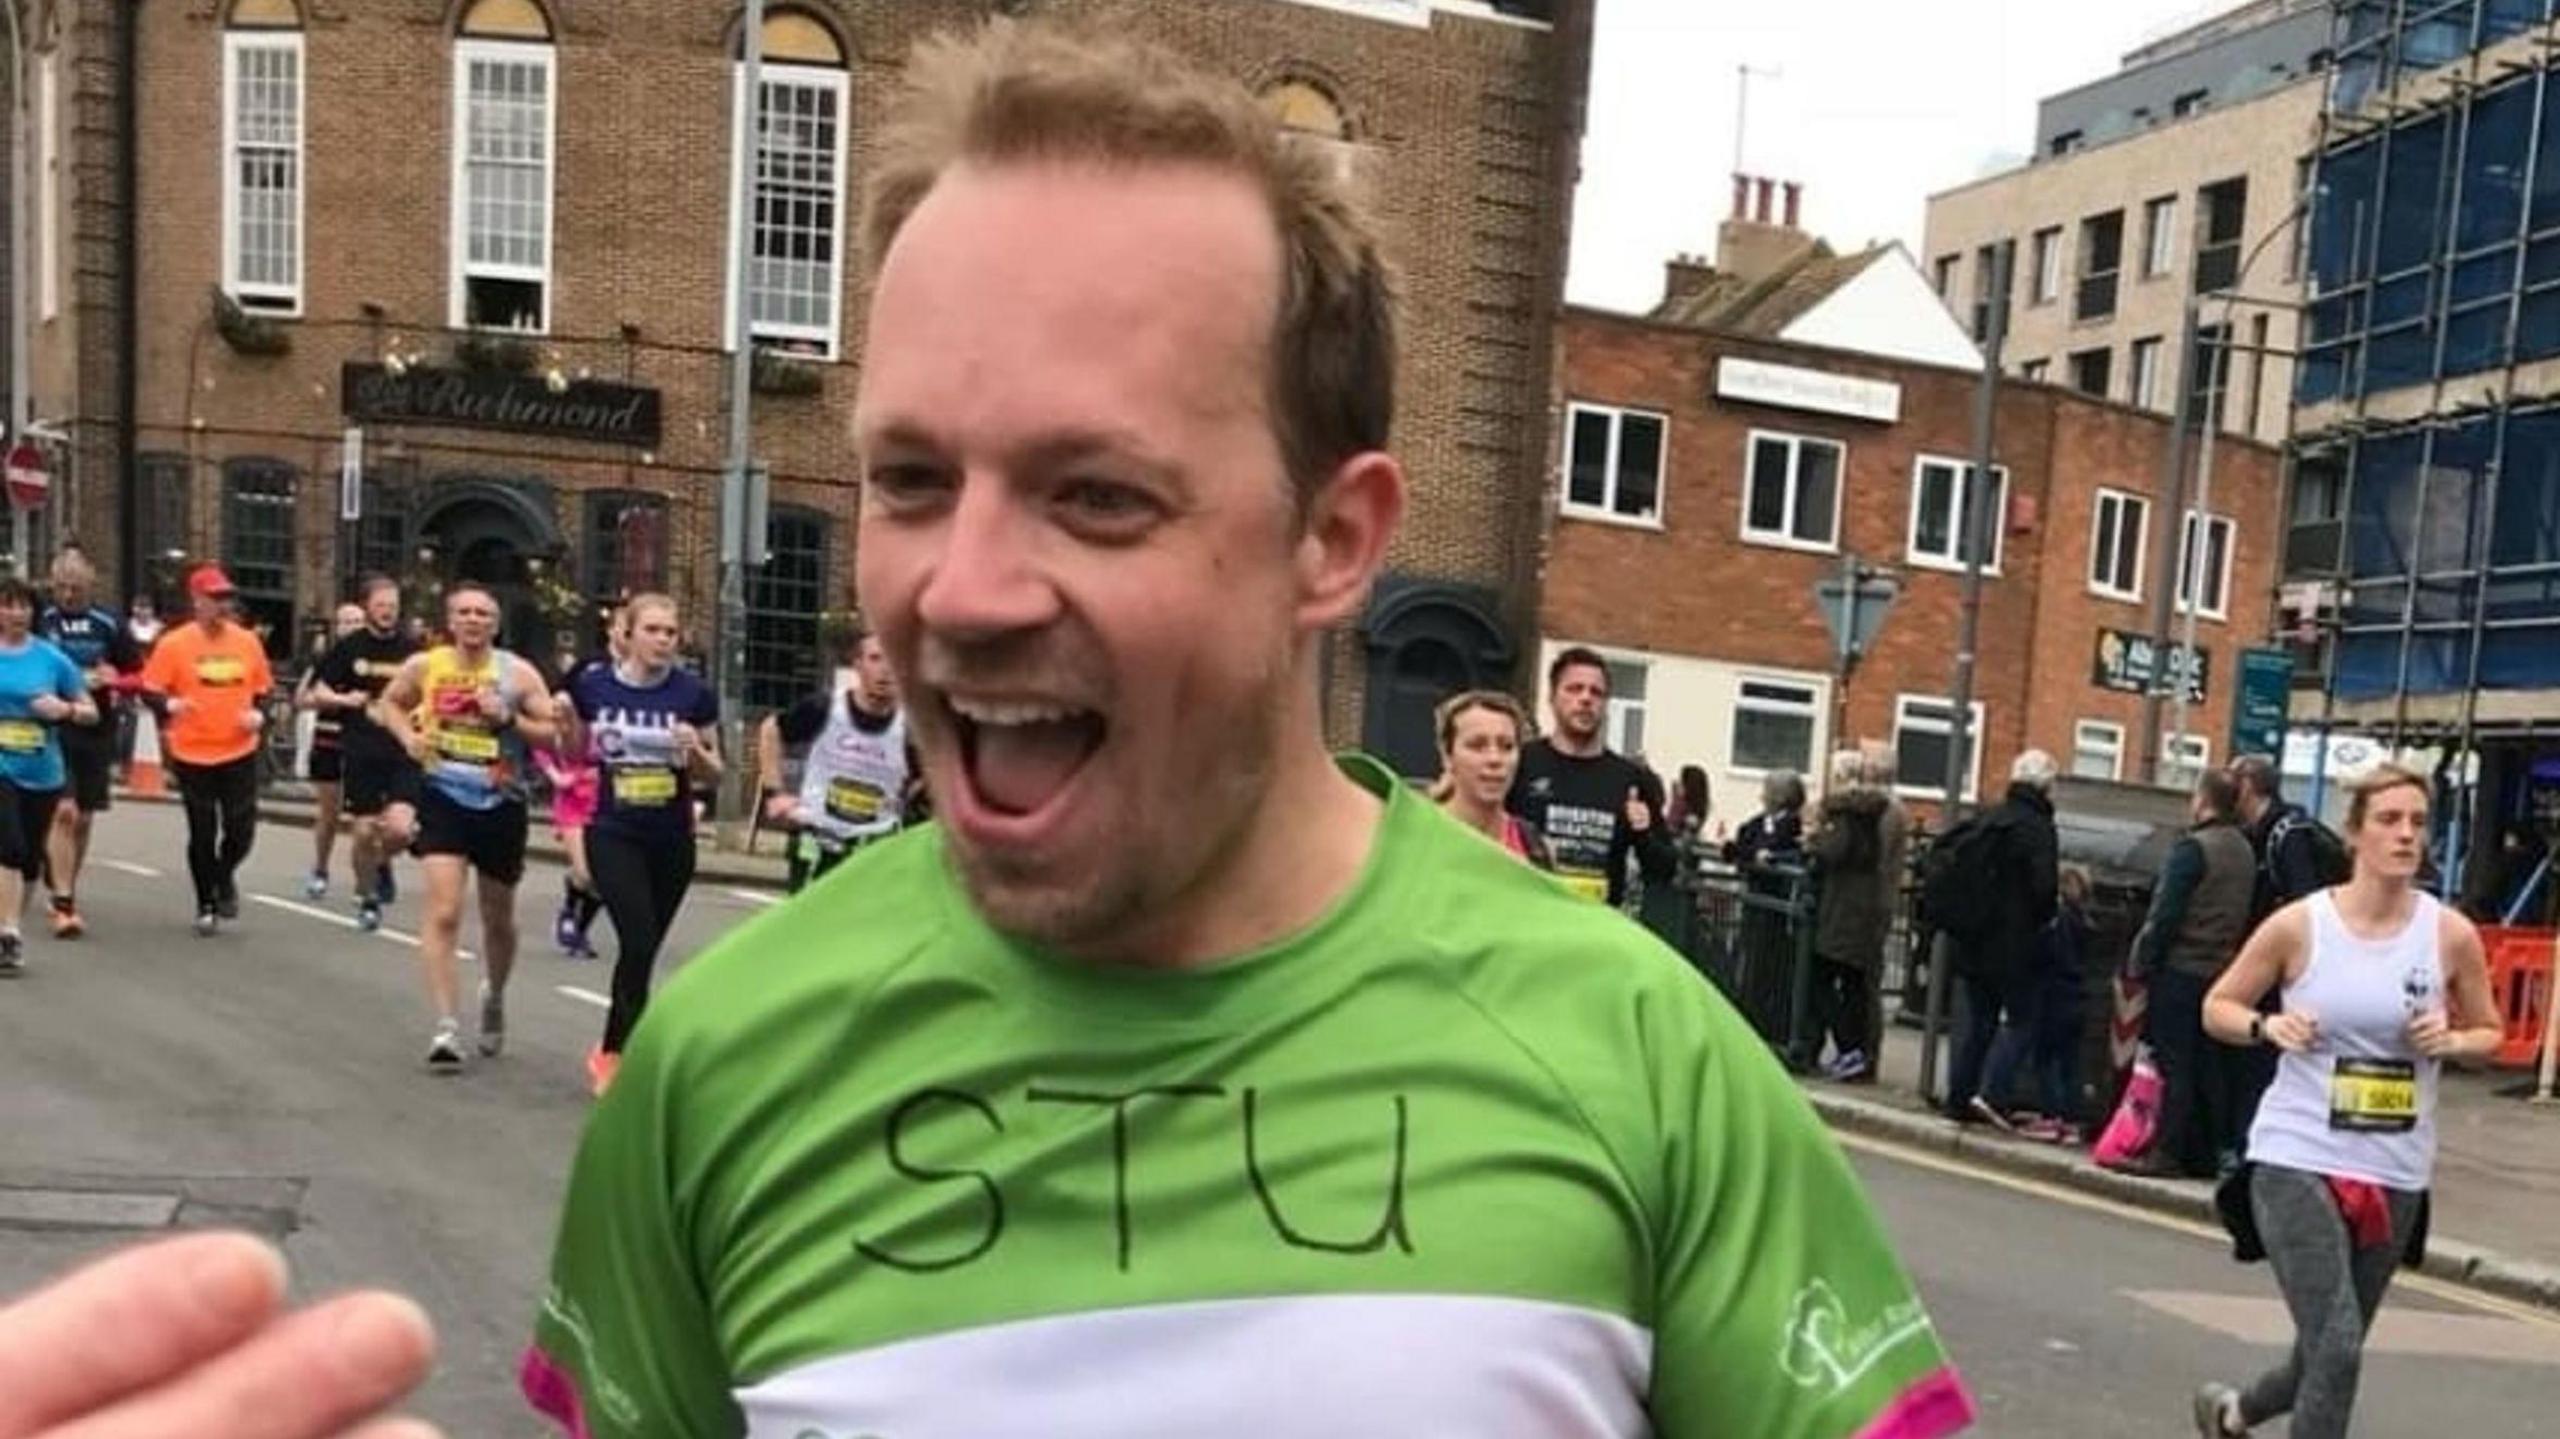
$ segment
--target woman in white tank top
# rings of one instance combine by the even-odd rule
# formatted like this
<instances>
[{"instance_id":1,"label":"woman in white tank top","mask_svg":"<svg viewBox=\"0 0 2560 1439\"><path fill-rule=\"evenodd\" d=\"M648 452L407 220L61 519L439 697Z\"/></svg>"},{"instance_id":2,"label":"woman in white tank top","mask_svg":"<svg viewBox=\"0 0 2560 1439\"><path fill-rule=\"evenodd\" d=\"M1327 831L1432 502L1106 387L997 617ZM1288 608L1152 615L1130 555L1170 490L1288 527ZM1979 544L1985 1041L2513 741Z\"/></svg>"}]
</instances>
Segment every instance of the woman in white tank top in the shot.
<instances>
[{"instance_id":1,"label":"woman in white tank top","mask_svg":"<svg viewBox=\"0 0 2560 1439\"><path fill-rule=\"evenodd\" d=\"M2293 1439L2343 1439L2351 1414L2365 1333L2409 1237L2433 1173L2438 1072L2442 1061L2487 1059L2502 1038L2480 938L2471 921L2414 887L2428 832L2429 784L2415 772L2385 764L2352 785L2345 834L2355 862L2351 881L2285 907L2259 926L2205 1000L2205 1028L2227 1045L2271 1045L2283 1052L2248 1138L2248 1206L2298 1332L2287 1360L2243 1389L2209 1383L2194 1396L2194 1420L2201 1436L2237 1436L2277 1415L2290 1414ZM2282 1011L2262 1016L2259 999L2281 984Z\"/></svg>"}]
</instances>

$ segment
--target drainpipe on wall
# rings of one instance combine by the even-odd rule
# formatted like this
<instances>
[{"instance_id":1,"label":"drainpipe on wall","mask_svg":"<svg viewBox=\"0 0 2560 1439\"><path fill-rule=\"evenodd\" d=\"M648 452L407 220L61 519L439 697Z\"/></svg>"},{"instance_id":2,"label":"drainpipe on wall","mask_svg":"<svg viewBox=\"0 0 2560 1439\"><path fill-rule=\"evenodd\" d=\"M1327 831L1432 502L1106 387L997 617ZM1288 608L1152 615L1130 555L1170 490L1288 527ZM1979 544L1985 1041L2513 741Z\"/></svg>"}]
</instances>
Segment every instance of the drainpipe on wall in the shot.
<instances>
[{"instance_id":1,"label":"drainpipe on wall","mask_svg":"<svg viewBox=\"0 0 2560 1439\"><path fill-rule=\"evenodd\" d=\"M144 0L132 0L125 10L117 41L117 143L118 153L117 308L118 397L117 402L117 576L127 605L143 584L139 515L138 400L139 390L138 315L139 293L139 34Z\"/></svg>"}]
</instances>

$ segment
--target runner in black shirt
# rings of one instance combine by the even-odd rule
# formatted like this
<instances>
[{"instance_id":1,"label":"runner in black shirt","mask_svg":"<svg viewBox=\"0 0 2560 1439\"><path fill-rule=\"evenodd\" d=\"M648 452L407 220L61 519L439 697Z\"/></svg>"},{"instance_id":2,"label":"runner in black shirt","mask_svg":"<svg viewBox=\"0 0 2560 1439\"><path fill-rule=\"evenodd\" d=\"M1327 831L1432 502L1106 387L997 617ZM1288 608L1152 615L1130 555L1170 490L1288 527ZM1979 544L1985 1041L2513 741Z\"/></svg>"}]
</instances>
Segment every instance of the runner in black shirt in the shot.
<instances>
[{"instance_id":1,"label":"runner in black shirt","mask_svg":"<svg viewBox=\"0 0 2560 1439\"><path fill-rule=\"evenodd\" d=\"M340 640L321 661L310 684L309 703L340 722L343 812L355 822L350 865L360 924L368 930L379 926L382 906L392 898L391 856L407 844L408 835L385 833L384 816L392 804L415 801L416 771L412 761L374 719L370 708L418 647L401 622L399 584L386 576L371 576L361 587L366 626Z\"/></svg>"},{"instance_id":2,"label":"runner in black shirt","mask_svg":"<svg viewBox=\"0 0 2560 1439\"><path fill-rule=\"evenodd\" d=\"M1624 903L1626 863L1631 850L1649 884L1669 880L1676 866L1676 848L1663 816L1664 795L1660 780L1646 768L1606 749L1602 736L1610 682L1605 660L1593 651L1577 647L1562 651L1549 668L1550 700L1556 730L1524 748L1508 807L1546 837L1559 877L1578 892L1616 907Z\"/></svg>"},{"instance_id":3,"label":"runner in black shirt","mask_svg":"<svg viewBox=\"0 0 2560 1439\"><path fill-rule=\"evenodd\" d=\"M51 889L50 924L55 938L76 939L86 930L76 902L77 883L87 855L95 816L110 807L117 729L117 680L138 673L143 657L118 617L94 602L95 570L78 548L64 548L51 568L51 600L35 625L35 633L63 650L89 679L90 697L101 718L95 725L60 727L58 734L68 779L64 803L56 808L50 835L43 837Z\"/></svg>"}]
</instances>

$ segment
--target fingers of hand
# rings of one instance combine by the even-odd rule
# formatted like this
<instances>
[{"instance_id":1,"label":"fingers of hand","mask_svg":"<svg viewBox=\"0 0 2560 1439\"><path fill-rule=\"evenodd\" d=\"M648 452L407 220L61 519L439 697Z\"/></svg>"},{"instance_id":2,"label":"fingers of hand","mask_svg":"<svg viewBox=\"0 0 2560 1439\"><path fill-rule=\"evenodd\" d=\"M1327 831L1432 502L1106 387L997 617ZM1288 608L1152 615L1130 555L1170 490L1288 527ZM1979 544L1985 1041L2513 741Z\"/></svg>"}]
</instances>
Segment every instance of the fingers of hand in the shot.
<instances>
[{"instance_id":1,"label":"fingers of hand","mask_svg":"<svg viewBox=\"0 0 2560 1439\"><path fill-rule=\"evenodd\" d=\"M408 1300L384 1293L348 1295L276 1321L237 1346L149 1393L48 1434L45 1439L155 1439L180 1433L199 1439L334 1439L396 1402L426 1376L435 1342L427 1316ZM384 1426L358 1432L378 1435Z\"/></svg>"},{"instance_id":2,"label":"fingers of hand","mask_svg":"<svg viewBox=\"0 0 2560 1439\"><path fill-rule=\"evenodd\" d=\"M284 1262L271 1247L245 1236L208 1233L129 1250L87 1268L0 1312L0 1436L17 1439L143 1390L241 1341L272 1317L284 1291Z\"/></svg>"}]
</instances>

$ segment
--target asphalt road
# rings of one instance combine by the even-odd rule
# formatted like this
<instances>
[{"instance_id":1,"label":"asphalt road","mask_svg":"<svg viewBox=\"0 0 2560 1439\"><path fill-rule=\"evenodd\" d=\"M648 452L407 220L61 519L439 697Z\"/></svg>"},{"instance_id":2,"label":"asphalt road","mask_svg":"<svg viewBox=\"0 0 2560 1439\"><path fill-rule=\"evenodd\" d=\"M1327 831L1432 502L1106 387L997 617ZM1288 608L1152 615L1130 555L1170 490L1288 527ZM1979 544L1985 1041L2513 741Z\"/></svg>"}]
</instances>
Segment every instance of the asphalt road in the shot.
<instances>
[{"instance_id":1,"label":"asphalt road","mask_svg":"<svg viewBox=\"0 0 2560 1439\"><path fill-rule=\"evenodd\" d=\"M134 805L108 818L84 895L94 934L75 946L30 940L31 976L0 988L0 1293L17 1290L82 1256L173 1222L242 1224L284 1239L305 1292L383 1283L417 1295L442 1327L445 1360L416 1408L461 1439L542 1435L515 1398L513 1374L550 1245L554 1206L586 1104L581 1060L600 1027L607 966L556 957L548 941L559 871L538 866L524 888L525 959L512 995L509 1053L458 1078L433 1078L420 1067L430 1019L407 945L354 932L341 894L315 907L299 899L309 834L270 826L244 875L244 920L213 941L192 939L177 812ZM2267 1363L2287 1334L2265 1269L2234 1267L2212 1237L2033 1186L1948 1171L1942 1161L1861 1147L1854 1155L1984 1410L1987 1436L2181 1435L2192 1385ZM2560 1322L2416 1280L2397 1288L2367 1366L2362 1435L2547 1433L2550 1397L2560 1393ZM771 898L712 884L698 887L669 950L677 961ZM395 932L416 916L407 894L389 917Z\"/></svg>"}]
</instances>

